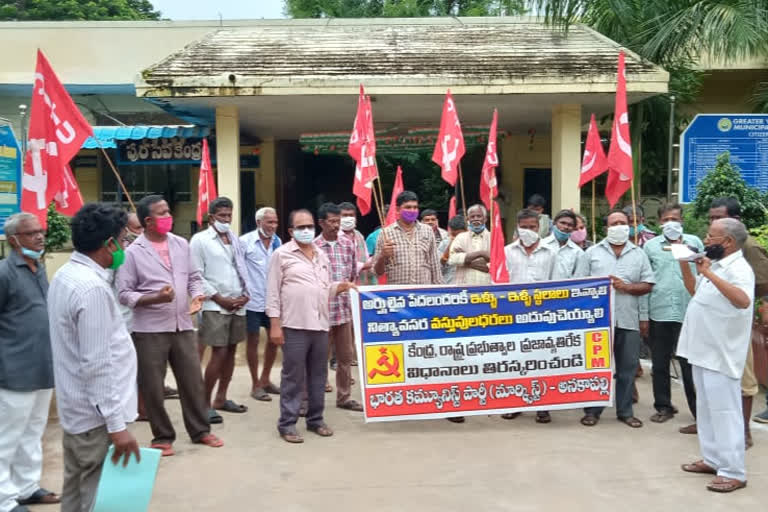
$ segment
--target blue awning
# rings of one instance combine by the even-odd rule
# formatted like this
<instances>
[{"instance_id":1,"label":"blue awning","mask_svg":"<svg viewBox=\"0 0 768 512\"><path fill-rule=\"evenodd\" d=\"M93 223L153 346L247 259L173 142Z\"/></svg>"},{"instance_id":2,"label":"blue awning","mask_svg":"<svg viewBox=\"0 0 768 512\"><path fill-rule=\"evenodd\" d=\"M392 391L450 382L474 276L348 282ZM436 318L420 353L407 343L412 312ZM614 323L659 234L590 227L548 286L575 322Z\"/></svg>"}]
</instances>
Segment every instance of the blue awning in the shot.
<instances>
[{"instance_id":1,"label":"blue awning","mask_svg":"<svg viewBox=\"0 0 768 512\"><path fill-rule=\"evenodd\" d=\"M210 128L206 126L184 125L136 125L132 126L93 126L94 137L89 137L82 146L85 149L97 149L99 146L96 139L100 140L102 147L114 149L118 146L115 141L122 140L130 140L153 139L177 137L188 138L199 138L208 136L210 132Z\"/></svg>"}]
</instances>

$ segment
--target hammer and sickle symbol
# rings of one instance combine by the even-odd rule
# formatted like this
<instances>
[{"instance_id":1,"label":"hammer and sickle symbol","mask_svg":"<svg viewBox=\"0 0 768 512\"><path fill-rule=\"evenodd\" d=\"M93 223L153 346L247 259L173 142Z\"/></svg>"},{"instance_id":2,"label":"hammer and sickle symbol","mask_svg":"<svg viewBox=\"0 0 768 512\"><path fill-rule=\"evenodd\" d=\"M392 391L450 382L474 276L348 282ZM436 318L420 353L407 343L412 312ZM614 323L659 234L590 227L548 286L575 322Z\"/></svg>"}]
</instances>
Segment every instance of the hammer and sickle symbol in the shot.
<instances>
[{"instance_id":1,"label":"hammer and sickle symbol","mask_svg":"<svg viewBox=\"0 0 768 512\"><path fill-rule=\"evenodd\" d=\"M400 364L399 360L395 354L391 354L392 362L390 362L390 357L387 353L387 347L380 348L380 353L382 354L376 362L380 368L373 368L368 375L372 380L376 375L387 376L392 376L399 377L400 375L399 368Z\"/></svg>"}]
</instances>

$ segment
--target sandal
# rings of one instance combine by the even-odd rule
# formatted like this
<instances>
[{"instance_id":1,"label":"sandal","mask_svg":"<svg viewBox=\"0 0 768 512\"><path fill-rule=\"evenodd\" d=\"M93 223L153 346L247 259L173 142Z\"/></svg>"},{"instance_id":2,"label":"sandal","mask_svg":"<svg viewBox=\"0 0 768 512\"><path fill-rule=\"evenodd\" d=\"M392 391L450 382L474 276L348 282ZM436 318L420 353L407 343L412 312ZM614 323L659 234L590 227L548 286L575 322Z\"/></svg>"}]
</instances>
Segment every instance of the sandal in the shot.
<instances>
[{"instance_id":1,"label":"sandal","mask_svg":"<svg viewBox=\"0 0 768 512\"><path fill-rule=\"evenodd\" d=\"M223 423L223 417L217 413L215 409L211 408L208 413L208 417L210 425L211 424L219 424Z\"/></svg>"},{"instance_id":2,"label":"sandal","mask_svg":"<svg viewBox=\"0 0 768 512\"><path fill-rule=\"evenodd\" d=\"M151 443L150 448L161 450L161 456L163 457L172 456L176 454L172 447L171 443Z\"/></svg>"},{"instance_id":3,"label":"sandal","mask_svg":"<svg viewBox=\"0 0 768 512\"><path fill-rule=\"evenodd\" d=\"M637 418L633 416L634 417L617 418L618 420L619 421L633 428L641 428L643 425L642 421Z\"/></svg>"},{"instance_id":4,"label":"sandal","mask_svg":"<svg viewBox=\"0 0 768 512\"><path fill-rule=\"evenodd\" d=\"M501 418L507 420L512 420L518 417L522 413L518 412L513 412L515 413L506 413L501 415Z\"/></svg>"},{"instance_id":5,"label":"sandal","mask_svg":"<svg viewBox=\"0 0 768 512\"><path fill-rule=\"evenodd\" d=\"M455 416L453 417L447 417L446 420L451 421L449 422L460 424L465 422L465 417L463 416Z\"/></svg>"},{"instance_id":6,"label":"sandal","mask_svg":"<svg viewBox=\"0 0 768 512\"><path fill-rule=\"evenodd\" d=\"M536 419L536 423L544 424L549 423L552 421L549 412L545 411L538 411L537 414Z\"/></svg>"},{"instance_id":7,"label":"sandal","mask_svg":"<svg viewBox=\"0 0 768 512\"><path fill-rule=\"evenodd\" d=\"M224 445L223 441L213 434L209 433L200 438L196 443L203 444L207 446L216 448L221 447Z\"/></svg>"},{"instance_id":8,"label":"sandal","mask_svg":"<svg viewBox=\"0 0 768 512\"><path fill-rule=\"evenodd\" d=\"M325 386L325 391L326 393L330 393L334 391L333 390L332 386L328 383Z\"/></svg>"},{"instance_id":9,"label":"sandal","mask_svg":"<svg viewBox=\"0 0 768 512\"><path fill-rule=\"evenodd\" d=\"M682 470L686 472L704 474L717 474L716 470L707 464L703 460L699 460L689 464L683 464L681 467Z\"/></svg>"},{"instance_id":10,"label":"sandal","mask_svg":"<svg viewBox=\"0 0 768 512\"><path fill-rule=\"evenodd\" d=\"M321 424L321 425L309 427L308 425L307 429L312 432L313 432L322 437L329 437L333 435L333 431L325 424Z\"/></svg>"},{"instance_id":11,"label":"sandal","mask_svg":"<svg viewBox=\"0 0 768 512\"><path fill-rule=\"evenodd\" d=\"M169 386L164 386L164 398L167 399L178 399L180 398L178 390Z\"/></svg>"},{"instance_id":12,"label":"sandal","mask_svg":"<svg viewBox=\"0 0 768 512\"><path fill-rule=\"evenodd\" d=\"M293 444L300 444L304 442L304 439L298 433L292 432L286 433L280 433L280 437L287 442Z\"/></svg>"},{"instance_id":13,"label":"sandal","mask_svg":"<svg viewBox=\"0 0 768 512\"><path fill-rule=\"evenodd\" d=\"M746 487L747 482L720 476L718 476L706 486L709 491L721 493L728 493Z\"/></svg>"},{"instance_id":14,"label":"sandal","mask_svg":"<svg viewBox=\"0 0 768 512\"><path fill-rule=\"evenodd\" d=\"M363 411L363 406L355 400L351 399L341 404L336 405L338 408L352 411L361 412Z\"/></svg>"},{"instance_id":15,"label":"sandal","mask_svg":"<svg viewBox=\"0 0 768 512\"><path fill-rule=\"evenodd\" d=\"M256 388L249 394L254 400L268 402L272 401L272 398L264 388Z\"/></svg>"},{"instance_id":16,"label":"sandal","mask_svg":"<svg viewBox=\"0 0 768 512\"><path fill-rule=\"evenodd\" d=\"M663 410L659 411L650 417L650 421L657 423L663 423L673 418L675 414L669 410Z\"/></svg>"},{"instance_id":17,"label":"sandal","mask_svg":"<svg viewBox=\"0 0 768 512\"><path fill-rule=\"evenodd\" d=\"M272 394L280 395L280 388L274 385L274 384L270 382L263 388L267 393Z\"/></svg>"},{"instance_id":18,"label":"sandal","mask_svg":"<svg viewBox=\"0 0 768 512\"><path fill-rule=\"evenodd\" d=\"M596 416L592 414L587 414L581 418L580 423L585 426L590 427L597 425L599 421L599 417Z\"/></svg>"},{"instance_id":19,"label":"sandal","mask_svg":"<svg viewBox=\"0 0 768 512\"><path fill-rule=\"evenodd\" d=\"M43 488L39 488L27 498L17 500L19 504L23 506L27 505L48 504L56 504L61 502L61 498L53 492Z\"/></svg>"},{"instance_id":20,"label":"sandal","mask_svg":"<svg viewBox=\"0 0 768 512\"><path fill-rule=\"evenodd\" d=\"M234 413L243 413L247 412L248 408L244 405L238 404L231 400L227 400L220 406L214 408L220 410L227 412Z\"/></svg>"},{"instance_id":21,"label":"sandal","mask_svg":"<svg viewBox=\"0 0 768 512\"><path fill-rule=\"evenodd\" d=\"M684 427L679 428L679 433L684 434L694 435L697 434L697 424L695 423Z\"/></svg>"}]
</instances>

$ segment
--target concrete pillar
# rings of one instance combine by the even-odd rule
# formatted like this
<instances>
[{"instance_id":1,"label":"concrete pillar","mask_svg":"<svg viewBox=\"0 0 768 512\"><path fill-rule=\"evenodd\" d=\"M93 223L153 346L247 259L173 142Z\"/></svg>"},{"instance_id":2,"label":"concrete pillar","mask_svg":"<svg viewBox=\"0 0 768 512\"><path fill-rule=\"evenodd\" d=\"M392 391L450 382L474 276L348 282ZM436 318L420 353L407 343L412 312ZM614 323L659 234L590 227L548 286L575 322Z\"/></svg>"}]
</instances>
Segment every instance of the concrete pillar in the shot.
<instances>
[{"instance_id":1,"label":"concrete pillar","mask_svg":"<svg viewBox=\"0 0 768 512\"><path fill-rule=\"evenodd\" d=\"M218 195L230 198L234 204L231 228L235 234L240 234L240 158L239 151L240 141L239 114L236 106L217 106L216 111L216 123L217 185Z\"/></svg>"},{"instance_id":2,"label":"concrete pillar","mask_svg":"<svg viewBox=\"0 0 768 512\"><path fill-rule=\"evenodd\" d=\"M580 208L580 192L578 185L580 170L581 146L581 104L562 104L553 106L552 115L551 161L552 169L552 211L553 215L561 209L572 208L578 212Z\"/></svg>"},{"instance_id":3,"label":"concrete pillar","mask_svg":"<svg viewBox=\"0 0 768 512\"><path fill-rule=\"evenodd\" d=\"M256 204L277 208L276 202L276 195L277 191L276 184L276 142L273 136L264 138L260 147L260 165L256 175Z\"/></svg>"}]
</instances>

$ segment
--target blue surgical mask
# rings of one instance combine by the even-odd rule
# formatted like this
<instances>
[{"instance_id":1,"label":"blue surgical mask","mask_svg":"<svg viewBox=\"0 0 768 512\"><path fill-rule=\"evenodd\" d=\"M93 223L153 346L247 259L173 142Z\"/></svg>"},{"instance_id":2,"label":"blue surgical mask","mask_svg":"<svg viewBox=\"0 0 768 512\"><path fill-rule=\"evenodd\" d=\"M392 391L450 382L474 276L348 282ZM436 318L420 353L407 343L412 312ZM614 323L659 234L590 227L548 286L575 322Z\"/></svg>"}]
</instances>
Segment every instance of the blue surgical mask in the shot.
<instances>
[{"instance_id":1,"label":"blue surgical mask","mask_svg":"<svg viewBox=\"0 0 768 512\"><path fill-rule=\"evenodd\" d=\"M558 242L565 242L569 239L570 235L570 233L566 233L560 230L555 226L557 225L553 225L552 228L552 232L555 238Z\"/></svg>"},{"instance_id":2,"label":"blue surgical mask","mask_svg":"<svg viewBox=\"0 0 768 512\"><path fill-rule=\"evenodd\" d=\"M637 230L638 234L645 230L646 229L643 223L637 225ZM635 230L634 225L630 225L629 235L634 237L635 233Z\"/></svg>"},{"instance_id":3,"label":"blue surgical mask","mask_svg":"<svg viewBox=\"0 0 768 512\"><path fill-rule=\"evenodd\" d=\"M476 234L480 234L481 233L486 229L485 225L482 224L478 225L470 224L469 226L470 230Z\"/></svg>"},{"instance_id":4,"label":"blue surgical mask","mask_svg":"<svg viewBox=\"0 0 768 512\"><path fill-rule=\"evenodd\" d=\"M315 232L314 228L310 229L293 229L293 238L298 242L304 244L309 244L314 240L315 236Z\"/></svg>"},{"instance_id":5,"label":"blue surgical mask","mask_svg":"<svg viewBox=\"0 0 768 512\"><path fill-rule=\"evenodd\" d=\"M23 255L29 258L36 260L40 260L44 252L45 251L36 251L23 247L21 247L21 251Z\"/></svg>"}]
</instances>

